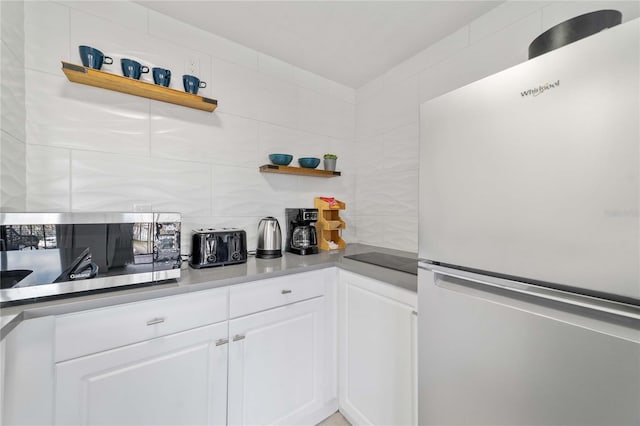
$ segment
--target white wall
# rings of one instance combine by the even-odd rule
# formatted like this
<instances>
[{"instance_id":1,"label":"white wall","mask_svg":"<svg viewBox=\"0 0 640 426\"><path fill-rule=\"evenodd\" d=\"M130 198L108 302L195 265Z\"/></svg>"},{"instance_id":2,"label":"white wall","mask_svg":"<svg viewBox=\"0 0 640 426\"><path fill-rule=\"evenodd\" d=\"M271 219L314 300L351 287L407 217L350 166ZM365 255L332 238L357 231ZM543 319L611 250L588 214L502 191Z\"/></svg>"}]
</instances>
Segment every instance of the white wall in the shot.
<instances>
[{"instance_id":1,"label":"white wall","mask_svg":"<svg viewBox=\"0 0 640 426\"><path fill-rule=\"evenodd\" d=\"M408 250L417 251L418 219L418 158L419 146L418 125L419 105L423 102L482 78L527 60L528 46L533 39L548 28L577 15L599 9L619 9L623 14L623 22L638 17L640 13L640 1L573 1L567 2L511 1L503 4L358 89L356 96L356 132L357 168L355 220L358 224L357 237L360 242Z\"/></svg>"},{"instance_id":2,"label":"white wall","mask_svg":"<svg viewBox=\"0 0 640 426\"><path fill-rule=\"evenodd\" d=\"M351 226L355 183L353 151L355 120L355 90L344 86L130 2L25 2L26 143L27 211L129 211L138 210L177 211L183 213L183 243L188 253L189 231L196 227L238 226L247 230L250 248L255 247L257 223L262 216L277 216L284 232L284 207L313 207L313 196L334 196L347 202L346 221ZM133 58L150 67L159 66L172 70L171 87L182 91L182 74L188 73L187 61L196 61L198 76L208 85L198 93L218 100L219 105L214 114L68 82L62 72L60 60L79 63L78 45L94 46L114 58L114 65L102 67L104 71L120 74L120 57ZM337 153L342 177L329 179L258 173L258 165L269 163L268 153L285 152L298 157ZM344 234L347 241L355 240L352 226ZM153 81L148 74L143 80Z\"/></svg>"},{"instance_id":3,"label":"white wall","mask_svg":"<svg viewBox=\"0 0 640 426\"><path fill-rule=\"evenodd\" d=\"M0 155L0 211L24 211L26 199L25 128L25 106L24 51L23 10L23 1L0 1Z\"/></svg>"},{"instance_id":4,"label":"white wall","mask_svg":"<svg viewBox=\"0 0 640 426\"><path fill-rule=\"evenodd\" d=\"M24 33L21 29L22 2L2 2L2 75L2 108L0 204L2 211L166 210L183 212L185 230L203 226L237 226L247 229L250 247L254 245L257 220L266 215L277 216L284 228L283 207L310 206L316 195L335 196L347 202L345 240L417 251L418 106L421 102L526 60L528 44L545 29L578 14L602 8L619 8L625 21L640 15L637 1L564 2L514 1L505 3L355 91L281 61L190 26L130 2L24 2ZM196 60L201 78L209 84L202 94L219 100L219 108L212 114L67 82L60 69L60 60L79 63L77 45L94 45L115 58L115 64L103 70L120 74L119 57L133 57L150 66L163 66L173 70L172 87L179 89L188 60ZM260 174L257 169L270 152L288 152L298 156L336 152L343 177L330 179ZM26 107L21 104L23 97L26 82Z\"/></svg>"}]
</instances>

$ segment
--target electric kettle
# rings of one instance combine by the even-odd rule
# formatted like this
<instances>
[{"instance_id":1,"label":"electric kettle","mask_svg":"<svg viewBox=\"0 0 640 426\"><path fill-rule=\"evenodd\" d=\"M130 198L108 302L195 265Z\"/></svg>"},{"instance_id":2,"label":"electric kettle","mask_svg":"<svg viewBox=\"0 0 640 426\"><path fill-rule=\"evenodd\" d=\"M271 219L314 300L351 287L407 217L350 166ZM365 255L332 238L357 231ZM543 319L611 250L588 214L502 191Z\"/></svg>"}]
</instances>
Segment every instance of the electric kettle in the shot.
<instances>
[{"instance_id":1,"label":"electric kettle","mask_svg":"<svg viewBox=\"0 0 640 426\"><path fill-rule=\"evenodd\" d=\"M282 241L281 230L278 222L275 217L266 217L261 219L258 225L258 241L256 251L256 258L277 258L282 256Z\"/></svg>"}]
</instances>

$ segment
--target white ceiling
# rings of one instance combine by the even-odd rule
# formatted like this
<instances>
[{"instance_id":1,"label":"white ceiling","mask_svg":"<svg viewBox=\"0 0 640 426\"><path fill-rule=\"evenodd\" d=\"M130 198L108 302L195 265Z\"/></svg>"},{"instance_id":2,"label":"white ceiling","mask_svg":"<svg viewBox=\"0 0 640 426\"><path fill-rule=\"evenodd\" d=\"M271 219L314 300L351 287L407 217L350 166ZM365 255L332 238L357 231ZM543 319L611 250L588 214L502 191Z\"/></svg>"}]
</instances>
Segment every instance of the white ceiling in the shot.
<instances>
[{"instance_id":1,"label":"white ceiling","mask_svg":"<svg viewBox=\"0 0 640 426\"><path fill-rule=\"evenodd\" d=\"M325 77L353 88L357 88L499 5L503 1L201 1L140 0L138 2L152 9Z\"/></svg>"}]
</instances>

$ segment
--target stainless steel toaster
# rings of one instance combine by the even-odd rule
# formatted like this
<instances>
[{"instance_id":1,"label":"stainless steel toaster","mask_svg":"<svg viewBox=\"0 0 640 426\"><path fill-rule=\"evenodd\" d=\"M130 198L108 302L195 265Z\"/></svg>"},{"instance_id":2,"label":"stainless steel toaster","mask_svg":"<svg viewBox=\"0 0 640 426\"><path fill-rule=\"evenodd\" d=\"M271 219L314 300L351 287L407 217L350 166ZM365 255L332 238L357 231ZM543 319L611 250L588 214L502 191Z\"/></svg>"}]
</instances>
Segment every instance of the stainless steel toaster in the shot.
<instances>
[{"instance_id":1,"label":"stainless steel toaster","mask_svg":"<svg viewBox=\"0 0 640 426\"><path fill-rule=\"evenodd\" d=\"M207 229L197 229L192 232L192 248L191 257L189 262L190 266L197 269L201 268L234 264L243 263L247 261L247 252L246 233L244 230L235 228L211 228Z\"/></svg>"}]
</instances>

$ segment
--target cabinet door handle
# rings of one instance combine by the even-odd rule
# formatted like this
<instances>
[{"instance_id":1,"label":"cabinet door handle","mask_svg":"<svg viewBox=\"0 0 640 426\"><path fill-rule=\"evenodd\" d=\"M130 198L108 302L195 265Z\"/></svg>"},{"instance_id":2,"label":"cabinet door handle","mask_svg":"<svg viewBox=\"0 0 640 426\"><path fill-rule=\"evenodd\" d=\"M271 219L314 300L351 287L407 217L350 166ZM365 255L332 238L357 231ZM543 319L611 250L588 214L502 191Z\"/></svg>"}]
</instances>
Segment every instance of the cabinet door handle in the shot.
<instances>
[{"instance_id":1,"label":"cabinet door handle","mask_svg":"<svg viewBox=\"0 0 640 426\"><path fill-rule=\"evenodd\" d=\"M288 294L292 293L292 290L288 289L283 289L281 292L281 294Z\"/></svg>"},{"instance_id":2,"label":"cabinet door handle","mask_svg":"<svg viewBox=\"0 0 640 426\"><path fill-rule=\"evenodd\" d=\"M155 318L148 321L147 322L147 326L149 326L162 323L165 321L165 318L162 318L158 317L160 318Z\"/></svg>"},{"instance_id":3,"label":"cabinet door handle","mask_svg":"<svg viewBox=\"0 0 640 426\"><path fill-rule=\"evenodd\" d=\"M417 316L418 314L418 312L414 310L412 312L413 315Z\"/></svg>"},{"instance_id":4,"label":"cabinet door handle","mask_svg":"<svg viewBox=\"0 0 640 426\"><path fill-rule=\"evenodd\" d=\"M217 345L215 346L220 346L228 343L229 341L229 339L227 338L223 338L216 340L215 344Z\"/></svg>"},{"instance_id":5,"label":"cabinet door handle","mask_svg":"<svg viewBox=\"0 0 640 426\"><path fill-rule=\"evenodd\" d=\"M245 336L243 335L237 335L233 336L233 342L245 339Z\"/></svg>"}]
</instances>

